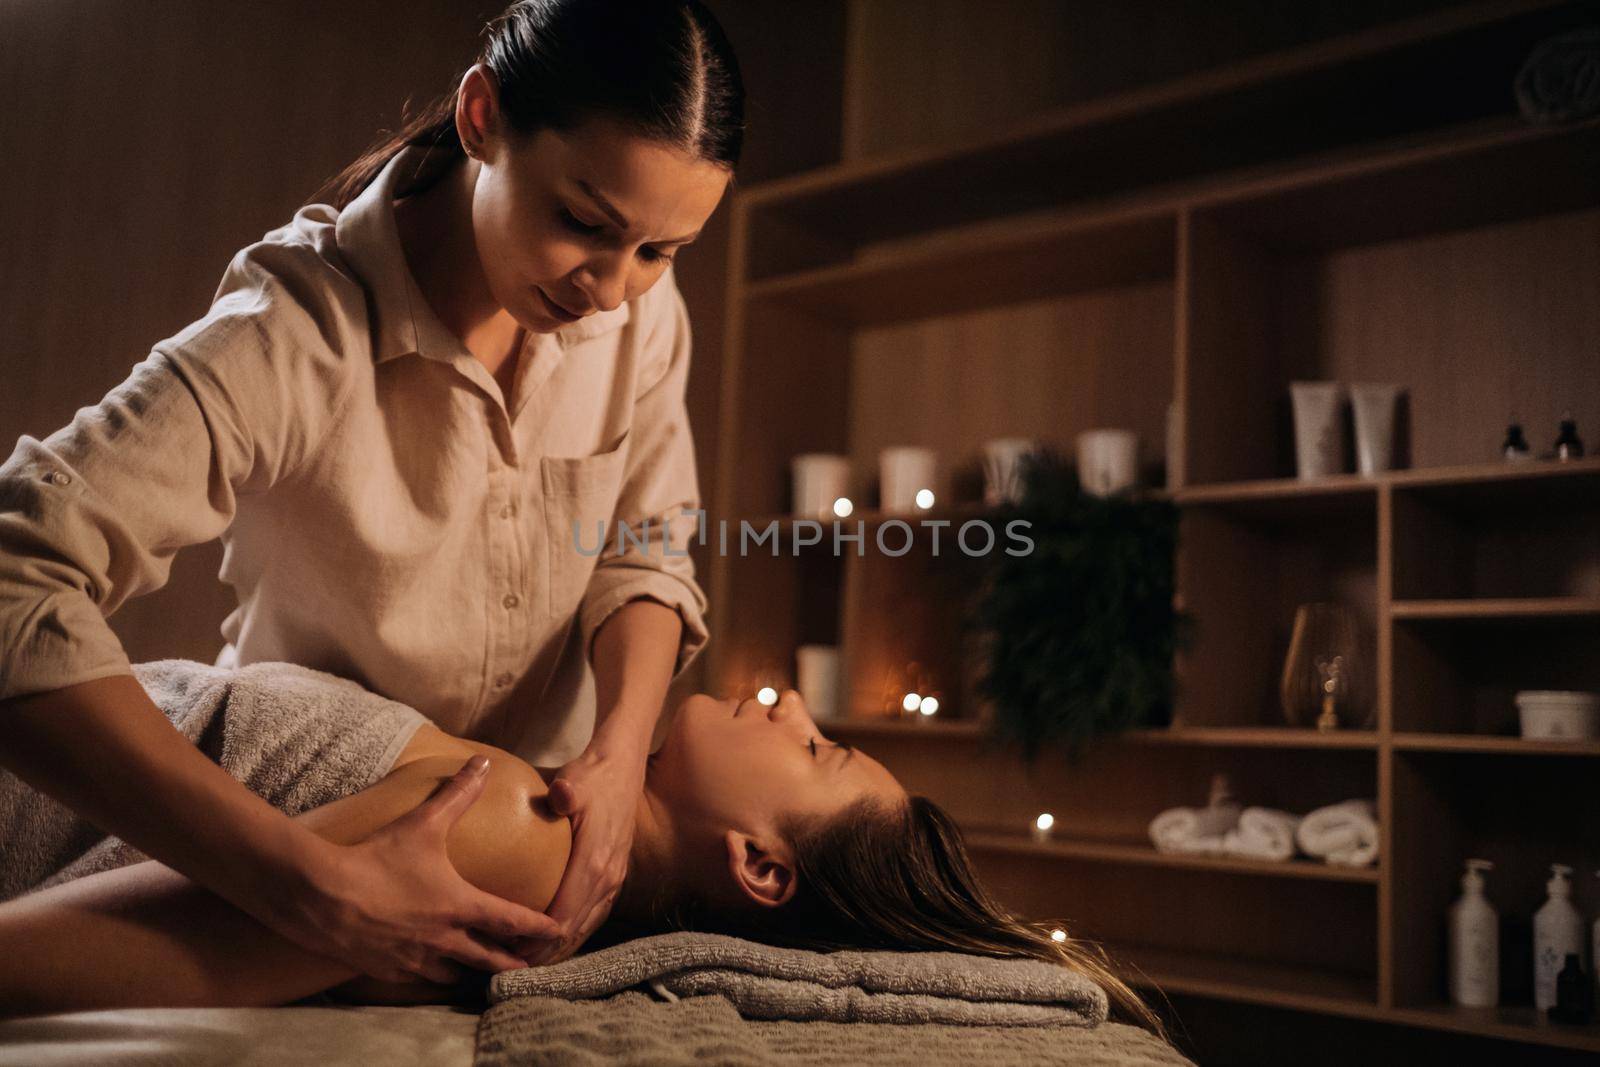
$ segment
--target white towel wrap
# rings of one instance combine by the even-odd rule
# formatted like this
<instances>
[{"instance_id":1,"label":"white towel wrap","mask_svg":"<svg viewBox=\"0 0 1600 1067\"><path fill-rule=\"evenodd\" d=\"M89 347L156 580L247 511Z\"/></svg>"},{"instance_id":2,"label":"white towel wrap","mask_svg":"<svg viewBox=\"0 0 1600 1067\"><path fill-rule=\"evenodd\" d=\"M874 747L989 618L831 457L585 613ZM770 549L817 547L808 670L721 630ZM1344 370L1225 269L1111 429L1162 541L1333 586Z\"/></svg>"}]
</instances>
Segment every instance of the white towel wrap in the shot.
<instances>
[{"instance_id":1,"label":"white towel wrap","mask_svg":"<svg viewBox=\"0 0 1600 1067\"><path fill-rule=\"evenodd\" d=\"M1295 832L1302 818L1284 811L1261 807L1247 807L1241 813L1238 826L1223 836L1223 848L1226 853L1253 858L1279 861L1291 859L1295 853Z\"/></svg>"},{"instance_id":2,"label":"white towel wrap","mask_svg":"<svg viewBox=\"0 0 1600 1067\"><path fill-rule=\"evenodd\" d=\"M1368 866L1376 861L1379 850L1379 831L1374 800L1358 798L1321 808L1308 813L1300 823L1296 835L1299 847L1309 855L1323 859L1330 864L1353 866Z\"/></svg>"},{"instance_id":3,"label":"white towel wrap","mask_svg":"<svg viewBox=\"0 0 1600 1067\"><path fill-rule=\"evenodd\" d=\"M1149 824L1149 833L1152 841L1158 851L1166 853L1199 854L1217 855L1223 853L1223 836L1231 827L1213 819L1207 820L1208 810L1180 806L1160 813ZM1204 832L1216 828L1217 832Z\"/></svg>"}]
</instances>

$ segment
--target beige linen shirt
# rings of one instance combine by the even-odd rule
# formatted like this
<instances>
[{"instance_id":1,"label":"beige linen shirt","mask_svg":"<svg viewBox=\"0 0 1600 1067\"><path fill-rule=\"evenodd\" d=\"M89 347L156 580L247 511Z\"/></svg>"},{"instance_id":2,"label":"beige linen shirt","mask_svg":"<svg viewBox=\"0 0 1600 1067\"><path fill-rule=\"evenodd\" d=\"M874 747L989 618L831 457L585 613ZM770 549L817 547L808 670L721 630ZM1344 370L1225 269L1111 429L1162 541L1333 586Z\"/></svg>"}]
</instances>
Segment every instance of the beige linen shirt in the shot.
<instances>
[{"instance_id":1,"label":"beige linen shirt","mask_svg":"<svg viewBox=\"0 0 1600 1067\"><path fill-rule=\"evenodd\" d=\"M0 475L0 699L131 672L127 656L105 620L124 600L163 586L178 548L220 536L226 547L220 577L236 589L239 604L223 624L222 666L281 659L340 675L416 708L452 733L497 744L550 767L579 754L592 734L595 706L587 650L602 621L631 598L646 597L677 609L684 625L674 678L705 645L707 602L687 553L701 503L684 395L692 348L689 320L671 268L644 295L550 333L525 335L510 397L428 306L405 261L391 200L433 156L405 148L345 211L313 203L232 259L206 316L164 341L100 402L42 441L23 435Z\"/></svg>"}]
</instances>

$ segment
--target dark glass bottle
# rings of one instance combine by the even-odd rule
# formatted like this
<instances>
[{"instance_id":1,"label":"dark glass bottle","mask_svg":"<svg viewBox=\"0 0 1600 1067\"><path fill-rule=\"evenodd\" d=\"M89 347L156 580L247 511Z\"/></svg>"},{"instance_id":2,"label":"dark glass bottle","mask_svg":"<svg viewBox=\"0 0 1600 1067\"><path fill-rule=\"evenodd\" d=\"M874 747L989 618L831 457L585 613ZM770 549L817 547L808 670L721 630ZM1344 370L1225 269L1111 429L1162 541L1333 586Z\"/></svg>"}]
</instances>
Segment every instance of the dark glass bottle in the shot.
<instances>
[{"instance_id":1,"label":"dark glass bottle","mask_svg":"<svg viewBox=\"0 0 1600 1067\"><path fill-rule=\"evenodd\" d=\"M1584 447L1577 434L1575 421L1571 417L1569 412L1560 422L1559 433L1554 445L1555 458L1559 460L1571 460L1581 458L1584 454Z\"/></svg>"},{"instance_id":2,"label":"dark glass bottle","mask_svg":"<svg viewBox=\"0 0 1600 1067\"><path fill-rule=\"evenodd\" d=\"M1580 1024L1588 1023L1591 1013L1590 1004L1592 996L1592 977L1582 969L1579 954L1567 953L1563 967L1557 976L1557 1004L1549 1009L1549 1016L1553 1021Z\"/></svg>"},{"instance_id":3,"label":"dark glass bottle","mask_svg":"<svg viewBox=\"0 0 1600 1067\"><path fill-rule=\"evenodd\" d=\"M1520 423L1512 422L1507 427L1505 440L1502 446L1502 454L1504 459L1510 461L1526 460L1531 458L1531 452Z\"/></svg>"}]
</instances>

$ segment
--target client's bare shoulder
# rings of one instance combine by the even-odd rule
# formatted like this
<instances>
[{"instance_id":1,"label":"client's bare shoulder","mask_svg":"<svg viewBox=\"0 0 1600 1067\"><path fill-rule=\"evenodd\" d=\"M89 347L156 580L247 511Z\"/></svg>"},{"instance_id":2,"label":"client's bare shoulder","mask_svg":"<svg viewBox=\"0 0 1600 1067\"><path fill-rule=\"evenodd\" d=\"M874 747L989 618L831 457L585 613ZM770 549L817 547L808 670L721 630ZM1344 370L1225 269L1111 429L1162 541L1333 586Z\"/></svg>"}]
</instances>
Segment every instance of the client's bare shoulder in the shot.
<instances>
[{"instance_id":1,"label":"client's bare shoulder","mask_svg":"<svg viewBox=\"0 0 1600 1067\"><path fill-rule=\"evenodd\" d=\"M447 841L450 859L462 877L482 889L542 912L550 905L568 861L572 837L570 820L551 811L546 800L548 789L540 774L522 759L497 747L455 737L428 723L420 727L384 778L357 794L329 806L359 806L367 810L349 825L374 829L416 807L476 753L481 752L490 758L488 778L481 794L456 823ZM358 840L371 830L350 834L331 824L311 827L332 840Z\"/></svg>"}]
</instances>

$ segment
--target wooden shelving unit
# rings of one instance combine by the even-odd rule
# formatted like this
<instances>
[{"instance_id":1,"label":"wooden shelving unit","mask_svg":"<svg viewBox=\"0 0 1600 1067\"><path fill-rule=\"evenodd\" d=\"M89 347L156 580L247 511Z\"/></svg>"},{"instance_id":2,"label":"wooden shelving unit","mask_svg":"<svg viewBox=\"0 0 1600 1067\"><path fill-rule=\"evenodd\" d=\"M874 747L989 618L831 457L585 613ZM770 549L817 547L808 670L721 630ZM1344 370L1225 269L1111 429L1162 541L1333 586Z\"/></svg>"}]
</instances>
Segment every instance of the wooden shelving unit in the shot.
<instances>
[{"instance_id":1,"label":"wooden shelving unit","mask_svg":"<svg viewBox=\"0 0 1600 1067\"><path fill-rule=\"evenodd\" d=\"M1209 997L1600 1053L1600 1030L1538 1024L1514 985L1493 1013L1459 1012L1446 1004L1442 931L1465 857L1494 859L1493 897L1502 914L1532 915L1551 861L1600 869L1599 742L1532 742L1516 737L1516 689L1600 687L1600 461L1495 463L1500 433L1514 410L1539 448L1567 408L1600 446L1600 121L1533 127L1517 118L1508 80L1535 41L1585 20L1600 21L1600 4L1473 4L1054 112L965 145L842 163L745 189L735 198L715 519L777 529L772 546L712 556L709 684L724 695L793 683L794 648L814 641L842 646L846 718L824 728L857 742L960 821L986 880L1012 906L1109 946L1144 985ZM951 548L962 525L986 521L975 458L983 439L1023 434L1069 451L1076 433L1099 424L1133 427L1156 459L1172 403L1179 437L1167 483L1180 510L1179 599L1198 622L1198 641L1175 665L1180 694L1171 725L1098 743L1072 768L1047 759L1030 768L986 740L977 651L965 628L982 562ZM1212 773L1227 772L1243 802L1300 811L1358 796L1377 800L1383 858L1369 869L1158 854L1147 842L1148 821L1165 807L1200 803ZM1287 397L1291 379L1396 380L1409 387L1409 468L1372 477L1294 478ZM1295 605L1326 598L1352 605L1369 636L1371 727L1324 733L1285 725L1275 689ZM811 450L852 456L854 513L823 524L820 544L787 512L789 460ZM877 450L908 442L934 448L948 480L928 514L892 516L875 511ZM890 700L914 662L942 699L935 721L899 719ZM874 537L893 519L947 521L937 555L922 533L903 555L880 553ZM1055 837L1035 843L1025 829L1039 810L1056 815ZM864 539L832 554L832 526ZM1592 914L1600 896L1584 885L1578 903Z\"/></svg>"},{"instance_id":2,"label":"wooden shelving unit","mask_svg":"<svg viewBox=\"0 0 1600 1067\"><path fill-rule=\"evenodd\" d=\"M1485 621L1520 619L1552 619L1570 617L1600 616L1600 598L1574 596L1568 597L1412 600L1391 602L1391 614L1394 619Z\"/></svg>"},{"instance_id":3,"label":"wooden shelving unit","mask_svg":"<svg viewBox=\"0 0 1600 1067\"><path fill-rule=\"evenodd\" d=\"M1128 866L1148 866L1262 876L1376 884L1379 879L1379 869L1330 865L1302 860L1276 861L1159 852L1147 842L1092 841L1060 838L1039 842L1024 834L968 828L964 833L969 848L992 853L1054 857Z\"/></svg>"}]
</instances>

